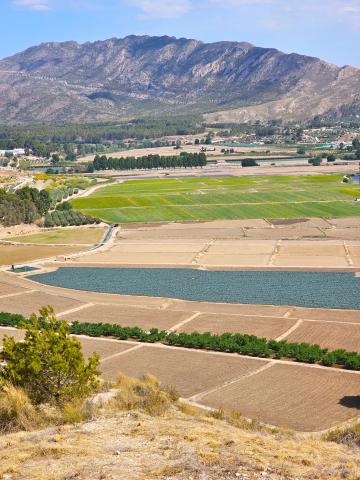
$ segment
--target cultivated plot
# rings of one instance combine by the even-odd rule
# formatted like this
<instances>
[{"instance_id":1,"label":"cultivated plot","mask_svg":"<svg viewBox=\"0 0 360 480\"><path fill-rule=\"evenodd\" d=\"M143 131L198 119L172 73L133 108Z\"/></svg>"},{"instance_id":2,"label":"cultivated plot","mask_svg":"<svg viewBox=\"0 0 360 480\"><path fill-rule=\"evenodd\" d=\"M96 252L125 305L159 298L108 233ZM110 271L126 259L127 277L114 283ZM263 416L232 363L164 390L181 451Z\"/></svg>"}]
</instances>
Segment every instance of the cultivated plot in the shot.
<instances>
[{"instance_id":1,"label":"cultivated plot","mask_svg":"<svg viewBox=\"0 0 360 480\"><path fill-rule=\"evenodd\" d=\"M81 336L75 338L78 338L82 346L83 352L86 357L87 357L96 352L103 360L109 357L112 357L121 354L134 346L131 344L115 340L107 339L99 339Z\"/></svg>"},{"instance_id":2,"label":"cultivated plot","mask_svg":"<svg viewBox=\"0 0 360 480\"><path fill-rule=\"evenodd\" d=\"M357 186L346 186L342 184L340 175L297 176L201 178L191 178L133 181L126 181L120 185L108 186L85 198L79 198L72 201L73 206L85 213L114 223L181 221L201 221L223 219L272 218L335 217L360 216L360 205L354 201L360 192Z\"/></svg>"},{"instance_id":3,"label":"cultivated plot","mask_svg":"<svg viewBox=\"0 0 360 480\"><path fill-rule=\"evenodd\" d=\"M82 306L82 302L65 296L48 294L38 291L27 293L14 297L6 297L0 298L0 311L29 315L33 313L37 313L41 307L49 305L53 307L56 313L58 313Z\"/></svg>"},{"instance_id":4,"label":"cultivated plot","mask_svg":"<svg viewBox=\"0 0 360 480\"><path fill-rule=\"evenodd\" d=\"M25 290L27 289L18 286L3 282L0 282L0 297L2 296L11 295L23 292L27 291Z\"/></svg>"},{"instance_id":5,"label":"cultivated plot","mask_svg":"<svg viewBox=\"0 0 360 480\"><path fill-rule=\"evenodd\" d=\"M359 384L360 378L359 374L313 367L277 364L251 377L241 379L237 382L203 396L199 401L208 406L230 410L240 411L243 415L276 425L302 431L317 431L327 429L358 415L359 399Z\"/></svg>"},{"instance_id":6,"label":"cultivated plot","mask_svg":"<svg viewBox=\"0 0 360 480\"><path fill-rule=\"evenodd\" d=\"M295 325L298 320L280 317L278 318L274 317L268 318L252 316L217 314L202 314L182 326L179 330L190 333L195 331L200 333L209 332L217 334L221 334L225 332L248 334L274 339L282 335ZM360 340L360 331L358 339Z\"/></svg>"},{"instance_id":7,"label":"cultivated plot","mask_svg":"<svg viewBox=\"0 0 360 480\"><path fill-rule=\"evenodd\" d=\"M122 306L116 305L95 305L64 316L68 321L74 322L74 321L94 323L104 323L117 324L123 326L136 326L146 330L153 328L158 328L164 330L168 329L190 317L192 313L177 311L170 312L166 310L161 309L134 307L126 305Z\"/></svg>"},{"instance_id":8,"label":"cultivated plot","mask_svg":"<svg viewBox=\"0 0 360 480\"><path fill-rule=\"evenodd\" d=\"M174 386L181 396L188 397L214 387L220 383L249 374L263 366L266 362L256 359L247 359L235 356L226 355L158 346L151 346L145 345L139 349L130 352L117 359L112 359L102 362L101 368L105 377L114 378L120 371L130 376L140 377L147 374L156 375L164 385Z\"/></svg>"},{"instance_id":9,"label":"cultivated plot","mask_svg":"<svg viewBox=\"0 0 360 480\"><path fill-rule=\"evenodd\" d=\"M12 245L2 244L0 247L0 266L3 265L19 264L34 260L66 255L83 250L83 247L77 246L61 246L53 245L55 246L33 245Z\"/></svg>"},{"instance_id":10,"label":"cultivated plot","mask_svg":"<svg viewBox=\"0 0 360 480\"><path fill-rule=\"evenodd\" d=\"M19 242L19 243L42 244L42 245L59 244L92 245L100 242L104 235L105 229L101 227L96 228L56 229L29 235L25 235L7 238L7 241Z\"/></svg>"},{"instance_id":11,"label":"cultivated plot","mask_svg":"<svg viewBox=\"0 0 360 480\"><path fill-rule=\"evenodd\" d=\"M349 324L343 323L310 322L309 322L305 321L288 336L285 338L290 342L318 344L329 349L333 350L341 348L350 351L355 351L360 352L360 323Z\"/></svg>"}]
</instances>

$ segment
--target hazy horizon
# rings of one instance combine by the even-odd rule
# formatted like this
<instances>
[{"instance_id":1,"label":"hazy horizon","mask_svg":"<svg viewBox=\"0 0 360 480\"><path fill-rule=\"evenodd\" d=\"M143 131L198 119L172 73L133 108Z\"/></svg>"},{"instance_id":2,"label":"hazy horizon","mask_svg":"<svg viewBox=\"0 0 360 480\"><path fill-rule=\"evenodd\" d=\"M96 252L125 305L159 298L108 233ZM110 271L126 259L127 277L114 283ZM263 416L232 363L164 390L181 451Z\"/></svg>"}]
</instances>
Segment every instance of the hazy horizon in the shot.
<instances>
[{"instance_id":1,"label":"hazy horizon","mask_svg":"<svg viewBox=\"0 0 360 480\"><path fill-rule=\"evenodd\" d=\"M115 37L121 38L131 34L157 36L165 35L197 39L206 42L227 41L245 41L260 47L276 48L287 53L295 52L301 54L317 57L340 66L349 65L360 67L360 53L357 46L360 40L360 2L356 0L317 0L316 5L310 0L305 0L298 4L290 5L284 0L104 0L3 0L0 9L2 24L0 36L0 59L9 56L43 42L77 41L81 43Z\"/></svg>"}]
</instances>

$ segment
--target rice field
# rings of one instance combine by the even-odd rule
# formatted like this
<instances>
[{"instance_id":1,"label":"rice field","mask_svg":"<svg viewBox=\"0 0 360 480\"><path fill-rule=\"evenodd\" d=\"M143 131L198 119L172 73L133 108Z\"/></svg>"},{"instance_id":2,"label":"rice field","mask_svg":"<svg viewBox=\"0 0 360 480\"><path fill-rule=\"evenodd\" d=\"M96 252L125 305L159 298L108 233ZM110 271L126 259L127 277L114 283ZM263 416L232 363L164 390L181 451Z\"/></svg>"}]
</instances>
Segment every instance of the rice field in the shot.
<instances>
[{"instance_id":1,"label":"rice field","mask_svg":"<svg viewBox=\"0 0 360 480\"><path fill-rule=\"evenodd\" d=\"M201 221L225 219L229 220L254 218L295 218L318 217L343 217L360 215L360 204L354 201L360 194L360 188L355 185L343 185L341 175L315 175L311 176L290 176L195 178L161 179L155 180L130 180L118 185L104 187L88 197L75 199L70 203L84 214L98 217L105 221L117 223L184 221Z\"/></svg>"}]
</instances>

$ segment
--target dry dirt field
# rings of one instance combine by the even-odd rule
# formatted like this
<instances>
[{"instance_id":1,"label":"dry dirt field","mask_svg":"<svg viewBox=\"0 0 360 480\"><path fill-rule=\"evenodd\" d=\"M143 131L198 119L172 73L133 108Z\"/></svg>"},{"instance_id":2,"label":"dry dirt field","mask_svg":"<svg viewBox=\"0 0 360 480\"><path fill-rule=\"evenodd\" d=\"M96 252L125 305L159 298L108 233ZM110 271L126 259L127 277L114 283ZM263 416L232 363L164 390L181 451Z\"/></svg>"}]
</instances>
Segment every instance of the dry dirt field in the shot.
<instances>
[{"instance_id":1,"label":"dry dirt field","mask_svg":"<svg viewBox=\"0 0 360 480\"><path fill-rule=\"evenodd\" d=\"M330 322L326 324L323 322L304 322L296 328L293 333L291 333L286 337L289 342L302 342L316 344L320 344L329 349L334 350L340 348L350 351L360 351L359 340L359 324L353 323L338 323Z\"/></svg>"},{"instance_id":2,"label":"dry dirt field","mask_svg":"<svg viewBox=\"0 0 360 480\"><path fill-rule=\"evenodd\" d=\"M200 332L210 332L218 334L224 333L224 327L227 332L249 334L270 338L277 338L282 335L295 325L298 320L281 317L270 317L244 316L237 314L220 314L214 313L210 314L206 313L196 317L179 328L178 330L190 333L195 331Z\"/></svg>"},{"instance_id":3,"label":"dry dirt field","mask_svg":"<svg viewBox=\"0 0 360 480\"><path fill-rule=\"evenodd\" d=\"M254 376L244 378L232 384L201 397L200 402L209 406L231 410L235 408L245 416L260 419L268 423L305 431L325 430L339 422L347 420L358 415L359 396L359 374L292 365L276 364Z\"/></svg>"},{"instance_id":4,"label":"dry dirt field","mask_svg":"<svg viewBox=\"0 0 360 480\"><path fill-rule=\"evenodd\" d=\"M220 225L211 229L205 225L196 229L197 235L192 236L193 226L179 225L177 229L171 225L121 229L116 243L108 251L82 256L71 263L80 264L115 266L181 266L209 268L279 268L360 269L360 263L360 230L360 226L346 228L352 240L333 239L336 234L336 227L329 225L328 229L316 227L317 235L311 230L311 236L305 228L305 232L297 225L283 228L279 226L251 228L251 239L240 225L235 236L235 226L230 227L230 236L227 237L226 225L221 229L221 222L212 222ZM331 231L333 238L326 238L327 229ZM360 219L354 219L354 225L360 225ZM293 234L287 234L291 230ZM264 221L260 220L259 225Z\"/></svg>"},{"instance_id":5,"label":"dry dirt field","mask_svg":"<svg viewBox=\"0 0 360 480\"><path fill-rule=\"evenodd\" d=\"M185 239L180 243L167 238L163 240L138 240L134 238L128 239L124 238L108 250L97 254L83 255L71 263L103 266L161 266L200 267L209 269L224 268L240 269L247 268L296 268L311 269L315 268L324 269L360 269L360 255L359 257L360 240L346 241L324 239L288 240L251 240L246 238L229 240L209 239L201 241Z\"/></svg>"},{"instance_id":6,"label":"dry dirt field","mask_svg":"<svg viewBox=\"0 0 360 480\"><path fill-rule=\"evenodd\" d=\"M118 324L122 326L137 326L143 329L148 330L155 327L161 329L166 330L181 322L189 318L189 313L180 311L172 311L170 316L168 311L164 310L130 306L108 305L94 305L66 315L66 319L71 322L76 321L83 322L98 323L100 318L102 323L107 323Z\"/></svg>"},{"instance_id":7,"label":"dry dirt field","mask_svg":"<svg viewBox=\"0 0 360 480\"><path fill-rule=\"evenodd\" d=\"M106 377L113 378L120 370L127 375L139 378L148 372L156 376L166 385L175 386L181 396L187 398L213 388L218 385L253 373L267 363L263 360L243 358L231 355L221 355L214 353L206 353L198 351L158 346L145 345L118 358L102 361L101 368Z\"/></svg>"},{"instance_id":8,"label":"dry dirt field","mask_svg":"<svg viewBox=\"0 0 360 480\"><path fill-rule=\"evenodd\" d=\"M37 313L42 306L50 305L53 306L56 313L73 309L79 307L82 303L72 298L60 295L53 295L40 291L35 291L29 290L17 296L13 295L5 296L0 295L0 311L15 313L19 313L25 315L29 315L33 313Z\"/></svg>"}]
</instances>

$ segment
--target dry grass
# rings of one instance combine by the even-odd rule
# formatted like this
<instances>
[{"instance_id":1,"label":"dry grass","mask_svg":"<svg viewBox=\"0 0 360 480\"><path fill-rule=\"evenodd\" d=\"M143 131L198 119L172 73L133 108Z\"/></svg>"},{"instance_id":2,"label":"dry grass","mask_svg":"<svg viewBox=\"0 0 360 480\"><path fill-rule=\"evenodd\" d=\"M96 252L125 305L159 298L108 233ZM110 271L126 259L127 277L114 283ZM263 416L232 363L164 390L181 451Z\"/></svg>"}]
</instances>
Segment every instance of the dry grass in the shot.
<instances>
[{"instance_id":1,"label":"dry grass","mask_svg":"<svg viewBox=\"0 0 360 480\"><path fill-rule=\"evenodd\" d=\"M327 441L334 442L340 444L346 445L350 447L360 447L360 423L353 426L345 428L340 428L333 430L328 433L324 435L323 439Z\"/></svg>"},{"instance_id":2,"label":"dry grass","mask_svg":"<svg viewBox=\"0 0 360 480\"><path fill-rule=\"evenodd\" d=\"M40 426L42 423L41 414L35 409L25 391L10 384L6 384L0 393L0 432L7 432L24 430L29 431Z\"/></svg>"},{"instance_id":3,"label":"dry grass","mask_svg":"<svg viewBox=\"0 0 360 480\"><path fill-rule=\"evenodd\" d=\"M121 410L140 410L152 416L161 416L165 414L173 404L177 401L178 397L174 389L170 388L161 389L158 379L150 375L144 376L141 380L130 378L120 374L117 378L115 385L119 390L114 402L114 406Z\"/></svg>"},{"instance_id":4,"label":"dry grass","mask_svg":"<svg viewBox=\"0 0 360 480\"><path fill-rule=\"evenodd\" d=\"M265 477L274 480L286 480L290 478L333 480L360 478L360 453L353 443L345 442L333 443L336 439L304 438L294 433L272 430L247 421L237 413L219 410L211 413L178 401L176 392L169 388L163 389L156 378L149 376L137 381L120 374L115 385L119 391L116 397L96 411L89 412L87 404L69 404L61 411L62 423L43 430L0 435L0 477L19 480L60 480L69 479L92 480L122 478L129 480L142 480L154 478L181 480L205 478L209 480L238 477L253 480ZM14 411L23 411L24 403L18 393L9 394L15 406Z\"/></svg>"}]
</instances>

